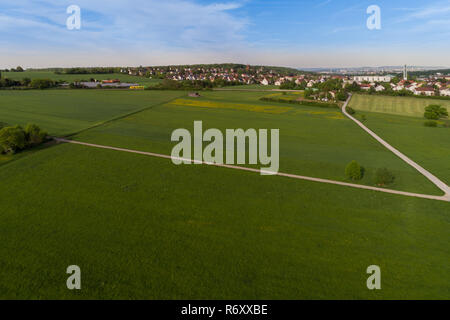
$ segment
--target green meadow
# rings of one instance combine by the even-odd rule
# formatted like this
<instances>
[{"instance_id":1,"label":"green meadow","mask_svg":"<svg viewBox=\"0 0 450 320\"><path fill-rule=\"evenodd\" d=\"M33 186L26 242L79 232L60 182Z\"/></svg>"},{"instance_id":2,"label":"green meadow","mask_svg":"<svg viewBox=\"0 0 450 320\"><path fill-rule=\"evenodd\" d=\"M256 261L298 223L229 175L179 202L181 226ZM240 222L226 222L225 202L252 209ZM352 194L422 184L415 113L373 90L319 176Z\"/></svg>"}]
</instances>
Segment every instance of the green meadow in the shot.
<instances>
[{"instance_id":1,"label":"green meadow","mask_svg":"<svg viewBox=\"0 0 450 320\"><path fill-rule=\"evenodd\" d=\"M47 91L29 90L0 90L0 122L12 125L19 124L36 123L52 135L63 135L79 131L119 116L150 107L170 100L181 95L180 92L137 91L121 90L61 90L56 89Z\"/></svg>"},{"instance_id":2,"label":"green meadow","mask_svg":"<svg viewBox=\"0 0 450 320\"><path fill-rule=\"evenodd\" d=\"M443 181L450 185L450 168L449 164L450 154L450 128L441 126L443 123L439 120L440 126L436 128L425 127L424 124L425 119L421 119L405 116L367 112L364 112L367 120L363 123L402 152L438 177ZM361 114L357 112L356 117Z\"/></svg>"},{"instance_id":3,"label":"green meadow","mask_svg":"<svg viewBox=\"0 0 450 320\"><path fill-rule=\"evenodd\" d=\"M163 80L155 79L151 79L143 77L124 74L119 73L115 74L57 74L53 72L47 71L26 71L22 72L2 72L2 77L7 78L14 80L23 80L24 78L35 79L49 79L55 81L63 81L67 82L82 81L82 80L89 81L91 78L99 80L119 79L121 82L132 83L138 83L138 84L151 86L159 83Z\"/></svg>"},{"instance_id":4,"label":"green meadow","mask_svg":"<svg viewBox=\"0 0 450 320\"><path fill-rule=\"evenodd\" d=\"M2 239L0 250L0 298L7 299L394 299L450 299L449 203L402 196L201 165L174 165L170 160L70 144L56 144L18 155L0 164L0 232ZM166 154L171 152L170 134L176 128L192 129L194 120L202 120L204 128L280 128L280 171L344 181L344 166L353 159L359 162L367 169L362 184L373 185L374 169L387 166L397 177L391 188L422 193L441 194L432 184L379 145L336 110L259 101L267 92L201 92L201 98L189 98L185 92L80 90L46 90L42 91L0 92L0 122L12 124L34 122L53 134L87 142ZM405 131L392 143L420 163L426 159L415 159L426 153L426 141L436 139L437 131L427 134L412 122L368 113L367 124L390 142L396 131ZM72 292L66 288L66 267L75 264L82 269L82 290ZM367 266L380 265L382 272L382 290L371 291L366 288ZM423 135L418 154L408 154L412 145L405 142L409 131ZM445 160L449 155L435 142L429 141L435 155ZM434 159L428 163L445 175L445 161ZM427 128L445 133L445 128ZM394 119L403 123L390 124Z\"/></svg>"},{"instance_id":5,"label":"green meadow","mask_svg":"<svg viewBox=\"0 0 450 320\"><path fill-rule=\"evenodd\" d=\"M422 118L424 117L425 107L431 104L437 104L447 108L450 112L450 100L433 99L427 98L403 97L371 95L363 95L357 94L353 96L349 106L356 110L390 114Z\"/></svg>"}]
</instances>

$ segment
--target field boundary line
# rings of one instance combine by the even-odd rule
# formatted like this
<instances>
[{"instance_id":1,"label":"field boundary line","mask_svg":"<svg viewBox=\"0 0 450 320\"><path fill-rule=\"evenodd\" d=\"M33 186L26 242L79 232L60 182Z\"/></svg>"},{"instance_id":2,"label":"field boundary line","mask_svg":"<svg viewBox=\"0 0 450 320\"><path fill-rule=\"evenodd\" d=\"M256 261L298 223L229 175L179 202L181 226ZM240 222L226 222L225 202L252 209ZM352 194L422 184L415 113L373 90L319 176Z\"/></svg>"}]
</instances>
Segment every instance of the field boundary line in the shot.
<instances>
[{"instance_id":1,"label":"field boundary line","mask_svg":"<svg viewBox=\"0 0 450 320\"><path fill-rule=\"evenodd\" d=\"M361 122L348 113L346 108L352 97L351 93L343 106L342 111L345 115L385 147L409 165L418 171L441 190L444 192L444 198L450 201L450 187L430 172L425 169L421 166L392 146L367 127Z\"/></svg>"},{"instance_id":2,"label":"field boundary line","mask_svg":"<svg viewBox=\"0 0 450 320\"><path fill-rule=\"evenodd\" d=\"M155 105L145 107L125 114L122 114L110 119L102 121L86 128L79 130L80 131L70 133L66 135L63 136L67 138L68 138L79 134L88 130L89 130L105 125L114 121L120 120L125 118L154 108L165 104L184 96L185 95L180 95L180 96L173 98Z\"/></svg>"},{"instance_id":3,"label":"field boundary line","mask_svg":"<svg viewBox=\"0 0 450 320\"><path fill-rule=\"evenodd\" d=\"M194 163L226 168L251 172L260 174L262 170L258 169L225 164L219 164L202 161L181 158L168 155L122 148L115 147L95 144L55 137L53 139L58 142L74 144L96 148L118 151L131 153L166 159L173 159L185 161L191 161ZM438 196L414 193L395 190L355 184L332 180L317 178L278 172L280 173L274 174L277 176L310 181L350 187L399 195L433 200L437 200L450 202L449 198L445 196Z\"/></svg>"}]
</instances>

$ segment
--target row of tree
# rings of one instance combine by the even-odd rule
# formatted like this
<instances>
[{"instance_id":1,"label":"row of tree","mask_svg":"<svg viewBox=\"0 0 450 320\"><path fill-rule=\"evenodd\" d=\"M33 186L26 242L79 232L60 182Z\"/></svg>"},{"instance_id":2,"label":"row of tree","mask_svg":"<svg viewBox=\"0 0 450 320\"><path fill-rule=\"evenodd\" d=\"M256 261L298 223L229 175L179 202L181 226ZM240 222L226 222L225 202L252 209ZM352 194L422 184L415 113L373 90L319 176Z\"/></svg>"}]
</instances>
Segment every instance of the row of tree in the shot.
<instances>
[{"instance_id":1,"label":"row of tree","mask_svg":"<svg viewBox=\"0 0 450 320\"><path fill-rule=\"evenodd\" d=\"M14 80L6 78L0 78L0 88L22 87L34 88L35 89L44 89L49 88L56 87L58 83L52 80L48 79L35 79L31 80L30 78L25 78L21 80Z\"/></svg>"},{"instance_id":2,"label":"row of tree","mask_svg":"<svg viewBox=\"0 0 450 320\"><path fill-rule=\"evenodd\" d=\"M353 181L357 181L361 180L364 176L365 170L357 161L353 160L346 166L345 170L345 174L349 179ZM395 178L394 174L386 168L378 168L375 173L375 184L381 187L385 186L394 182Z\"/></svg>"},{"instance_id":3,"label":"row of tree","mask_svg":"<svg viewBox=\"0 0 450 320\"><path fill-rule=\"evenodd\" d=\"M7 126L0 129L0 153L14 153L40 144L44 142L47 138L47 133L38 126L34 124L28 124L24 129L20 126Z\"/></svg>"},{"instance_id":4,"label":"row of tree","mask_svg":"<svg viewBox=\"0 0 450 320\"><path fill-rule=\"evenodd\" d=\"M217 87L241 85L240 81L229 82L222 79L218 79L213 82L209 80L193 80L195 81L188 80L180 81L165 79L159 84L148 89L152 89L176 90L200 90L211 89Z\"/></svg>"}]
</instances>

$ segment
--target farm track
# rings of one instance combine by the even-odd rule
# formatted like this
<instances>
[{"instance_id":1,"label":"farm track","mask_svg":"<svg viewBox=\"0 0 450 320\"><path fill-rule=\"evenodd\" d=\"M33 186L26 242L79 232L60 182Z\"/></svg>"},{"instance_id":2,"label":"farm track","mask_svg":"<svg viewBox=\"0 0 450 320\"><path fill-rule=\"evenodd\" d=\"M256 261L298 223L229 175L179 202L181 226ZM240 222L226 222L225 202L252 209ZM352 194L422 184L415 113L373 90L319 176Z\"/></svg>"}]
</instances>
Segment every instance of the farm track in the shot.
<instances>
[{"instance_id":1,"label":"farm track","mask_svg":"<svg viewBox=\"0 0 450 320\"><path fill-rule=\"evenodd\" d=\"M381 144L409 165L418 171L441 190L444 192L444 196L441 196L442 200L449 201L450 203L450 187L445 183L428 171L415 162L395 148L372 131L362 123L348 113L346 109L348 104L352 97L351 93L349 97L343 106L342 111L345 116L349 118Z\"/></svg>"},{"instance_id":2,"label":"farm track","mask_svg":"<svg viewBox=\"0 0 450 320\"><path fill-rule=\"evenodd\" d=\"M276 174L278 176L296 179L330 184L350 187L387 193L412 197L434 200L446 201L450 201L449 196L437 196L413 193L388 189L374 187L343 182L318 178L302 176L280 172ZM89 143L55 137L54 140L61 143L67 143L74 144L96 148L118 151L131 153L154 157L166 159L173 159L172 156L161 154L141 151L108 146ZM204 164L219 167L251 172L258 173L266 173L270 174L270 172L265 172L258 169L237 166L224 164L218 164L201 161L192 161L197 164ZM191 161L188 159L174 158L178 160Z\"/></svg>"}]
</instances>

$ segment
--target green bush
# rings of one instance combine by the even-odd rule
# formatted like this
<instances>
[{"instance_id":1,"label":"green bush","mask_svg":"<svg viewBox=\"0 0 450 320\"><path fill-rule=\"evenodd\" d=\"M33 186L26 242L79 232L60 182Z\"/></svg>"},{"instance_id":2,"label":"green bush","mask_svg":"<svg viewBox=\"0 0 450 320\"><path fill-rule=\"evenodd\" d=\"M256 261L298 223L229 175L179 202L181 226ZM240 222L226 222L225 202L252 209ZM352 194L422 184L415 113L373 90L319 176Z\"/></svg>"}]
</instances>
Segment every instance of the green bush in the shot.
<instances>
[{"instance_id":1,"label":"green bush","mask_svg":"<svg viewBox=\"0 0 450 320\"><path fill-rule=\"evenodd\" d=\"M18 126L12 127L5 127L0 130L0 145L2 148L4 153L14 153L19 150L24 149L26 145L26 136L24 131L22 127Z\"/></svg>"},{"instance_id":2,"label":"green bush","mask_svg":"<svg viewBox=\"0 0 450 320\"><path fill-rule=\"evenodd\" d=\"M359 164L354 159L353 161L349 163L346 167L345 171L345 175L352 180L357 181L357 180L361 180L363 176L363 170Z\"/></svg>"},{"instance_id":3,"label":"green bush","mask_svg":"<svg viewBox=\"0 0 450 320\"><path fill-rule=\"evenodd\" d=\"M395 176L386 168L381 168L376 170L376 183L378 186L382 186L393 183L395 179Z\"/></svg>"},{"instance_id":4,"label":"green bush","mask_svg":"<svg viewBox=\"0 0 450 320\"><path fill-rule=\"evenodd\" d=\"M316 101L308 100L290 100L275 98L264 97L260 98L261 101L270 102L285 103L301 105L328 108L339 108L339 105L336 103L329 103Z\"/></svg>"},{"instance_id":5,"label":"green bush","mask_svg":"<svg viewBox=\"0 0 450 320\"><path fill-rule=\"evenodd\" d=\"M28 124L24 130L21 126L13 126L5 127L0 130L0 153L14 153L17 151L40 144L45 141L47 134L46 132L42 130L36 125L32 124Z\"/></svg>"},{"instance_id":6,"label":"green bush","mask_svg":"<svg viewBox=\"0 0 450 320\"><path fill-rule=\"evenodd\" d=\"M31 81L30 86L31 87L37 89L45 89L50 88L55 86L55 82L49 79L35 79Z\"/></svg>"},{"instance_id":7,"label":"green bush","mask_svg":"<svg viewBox=\"0 0 450 320\"><path fill-rule=\"evenodd\" d=\"M38 145L45 141L47 135L48 134L36 125L34 124L29 124L25 127L25 131L27 144L31 146Z\"/></svg>"},{"instance_id":8,"label":"green bush","mask_svg":"<svg viewBox=\"0 0 450 320\"><path fill-rule=\"evenodd\" d=\"M437 127L438 123L435 121L425 121L424 124L424 126L429 127Z\"/></svg>"},{"instance_id":9,"label":"green bush","mask_svg":"<svg viewBox=\"0 0 450 320\"><path fill-rule=\"evenodd\" d=\"M430 105L425 108L424 118L425 117L426 119L435 120L439 120L439 119L444 117L448 117L448 112L446 108L442 107L439 105Z\"/></svg>"},{"instance_id":10,"label":"green bush","mask_svg":"<svg viewBox=\"0 0 450 320\"><path fill-rule=\"evenodd\" d=\"M347 112L351 115L354 115L356 112L353 108L349 107L346 108Z\"/></svg>"}]
</instances>

